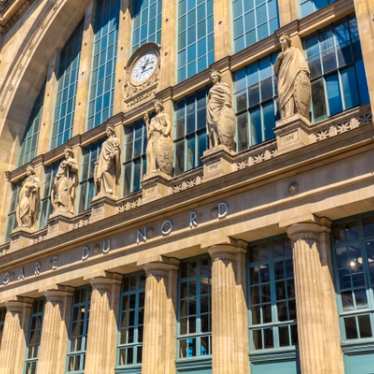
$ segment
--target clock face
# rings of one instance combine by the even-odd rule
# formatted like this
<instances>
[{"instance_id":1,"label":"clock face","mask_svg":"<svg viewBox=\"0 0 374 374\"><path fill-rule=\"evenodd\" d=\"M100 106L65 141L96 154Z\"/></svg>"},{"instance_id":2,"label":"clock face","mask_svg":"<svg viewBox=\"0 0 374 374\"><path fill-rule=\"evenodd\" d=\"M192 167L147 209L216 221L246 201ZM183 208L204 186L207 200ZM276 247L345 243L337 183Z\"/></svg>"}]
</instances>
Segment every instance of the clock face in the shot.
<instances>
[{"instance_id":1,"label":"clock face","mask_svg":"<svg viewBox=\"0 0 374 374\"><path fill-rule=\"evenodd\" d=\"M158 62L158 58L156 54L151 53L147 53L138 59L135 64L132 71L131 75L131 79L134 84L139 85L143 83L149 79L153 74L157 67Z\"/></svg>"}]
</instances>

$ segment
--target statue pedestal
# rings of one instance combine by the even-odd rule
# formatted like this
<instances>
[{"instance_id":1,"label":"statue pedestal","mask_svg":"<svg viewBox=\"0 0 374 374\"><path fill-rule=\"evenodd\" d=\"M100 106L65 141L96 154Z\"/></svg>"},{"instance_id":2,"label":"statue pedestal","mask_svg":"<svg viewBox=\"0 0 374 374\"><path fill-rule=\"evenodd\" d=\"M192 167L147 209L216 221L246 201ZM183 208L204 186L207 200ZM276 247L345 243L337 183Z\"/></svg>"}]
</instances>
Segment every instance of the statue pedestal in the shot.
<instances>
[{"instance_id":1,"label":"statue pedestal","mask_svg":"<svg viewBox=\"0 0 374 374\"><path fill-rule=\"evenodd\" d=\"M113 195L103 194L99 194L95 196L91 202L91 208L92 208L90 220L94 222L115 214L118 210L115 197Z\"/></svg>"},{"instance_id":2,"label":"statue pedestal","mask_svg":"<svg viewBox=\"0 0 374 374\"><path fill-rule=\"evenodd\" d=\"M15 251L24 248L33 244L33 235L35 231L35 228L18 227L12 232L11 237L10 247L10 251Z\"/></svg>"},{"instance_id":3,"label":"statue pedestal","mask_svg":"<svg viewBox=\"0 0 374 374\"><path fill-rule=\"evenodd\" d=\"M235 152L231 151L224 145L220 145L210 149L206 150L203 155L202 159L203 165L203 179L204 181L219 177L230 173L235 171L234 166L234 160Z\"/></svg>"},{"instance_id":4,"label":"statue pedestal","mask_svg":"<svg viewBox=\"0 0 374 374\"><path fill-rule=\"evenodd\" d=\"M50 217L48 221L48 232L47 236L50 237L56 236L61 234L72 230L73 228L73 224L72 220L74 216L73 214L66 212L55 211Z\"/></svg>"},{"instance_id":5,"label":"statue pedestal","mask_svg":"<svg viewBox=\"0 0 374 374\"><path fill-rule=\"evenodd\" d=\"M157 171L150 174L146 174L143 178L142 183L142 199L143 203L147 203L158 199L171 194L172 192L172 188L170 185L171 177L168 175L160 171Z\"/></svg>"},{"instance_id":6,"label":"statue pedestal","mask_svg":"<svg viewBox=\"0 0 374 374\"><path fill-rule=\"evenodd\" d=\"M297 114L287 119L278 121L277 120L275 131L277 143L278 150L279 154L285 153L302 147L306 145L310 144L311 124L309 120L298 114Z\"/></svg>"}]
</instances>

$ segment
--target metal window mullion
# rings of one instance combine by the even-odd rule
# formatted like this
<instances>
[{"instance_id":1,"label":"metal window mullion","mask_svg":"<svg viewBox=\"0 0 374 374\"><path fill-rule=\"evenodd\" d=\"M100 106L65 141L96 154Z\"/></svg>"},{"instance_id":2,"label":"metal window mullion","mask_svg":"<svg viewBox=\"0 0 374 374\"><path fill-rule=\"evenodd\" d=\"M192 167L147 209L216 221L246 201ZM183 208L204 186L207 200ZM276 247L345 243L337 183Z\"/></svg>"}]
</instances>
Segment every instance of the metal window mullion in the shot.
<instances>
[{"instance_id":1,"label":"metal window mullion","mask_svg":"<svg viewBox=\"0 0 374 374\"><path fill-rule=\"evenodd\" d=\"M195 288L196 292L195 298L196 308L196 320L195 324L196 324L195 332L196 354L196 356L200 356L201 352L201 335L202 331L201 314L201 262L197 261L196 275L195 280L196 284Z\"/></svg>"}]
</instances>

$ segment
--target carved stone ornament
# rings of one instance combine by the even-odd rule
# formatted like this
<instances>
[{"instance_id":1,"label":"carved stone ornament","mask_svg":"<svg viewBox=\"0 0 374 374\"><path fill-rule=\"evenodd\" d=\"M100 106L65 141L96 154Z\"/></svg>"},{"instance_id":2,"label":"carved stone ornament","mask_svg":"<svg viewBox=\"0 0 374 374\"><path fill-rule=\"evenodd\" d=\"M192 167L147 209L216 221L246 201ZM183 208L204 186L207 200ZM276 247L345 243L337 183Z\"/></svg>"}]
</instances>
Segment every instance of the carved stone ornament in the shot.
<instances>
[{"instance_id":1,"label":"carved stone ornament","mask_svg":"<svg viewBox=\"0 0 374 374\"><path fill-rule=\"evenodd\" d=\"M97 192L97 196L106 195L113 195L115 191L115 187L120 177L121 169L121 148L119 139L116 135L113 127L109 126L106 131L107 140L102 144L100 154L95 166L94 178Z\"/></svg>"},{"instance_id":2,"label":"carved stone ornament","mask_svg":"<svg viewBox=\"0 0 374 374\"><path fill-rule=\"evenodd\" d=\"M172 176L173 162L173 143L171 133L171 122L168 116L165 112L163 104L157 100L154 104L155 115L151 119L147 113L144 118L147 128L147 147L146 151L147 165L147 176L150 176L159 171L169 176Z\"/></svg>"},{"instance_id":3,"label":"carved stone ornament","mask_svg":"<svg viewBox=\"0 0 374 374\"><path fill-rule=\"evenodd\" d=\"M155 97L155 91L158 85L160 70L160 47L154 43L148 43L141 46L131 57L128 62L126 69L126 76L124 88L124 94L126 107L130 109L143 102Z\"/></svg>"},{"instance_id":4,"label":"carved stone ornament","mask_svg":"<svg viewBox=\"0 0 374 374\"><path fill-rule=\"evenodd\" d=\"M76 193L76 189L78 185L78 164L74 157L74 153L72 148L66 146L64 153L65 158L61 161L56 174L52 188L51 196L51 200L54 210L53 215L61 214L74 215L74 208Z\"/></svg>"},{"instance_id":5,"label":"carved stone ornament","mask_svg":"<svg viewBox=\"0 0 374 374\"><path fill-rule=\"evenodd\" d=\"M210 148L213 148L219 145L225 145L229 150L233 150L235 146L235 137L236 119L232 104L232 93L228 83L222 82L222 78L220 73L216 71L212 71L210 77L211 81L213 85L209 91L207 110L207 126Z\"/></svg>"},{"instance_id":6,"label":"carved stone ornament","mask_svg":"<svg viewBox=\"0 0 374 374\"><path fill-rule=\"evenodd\" d=\"M26 172L26 177L22 183L18 198L18 204L16 208L16 213L17 225L19 229L24 228L28 229L32 229L36 225L38 217L39 212L40 200L40 182L39 178L35 175L35 171L33 166L28 166Z\"/></svg>"},{"instance_id":7,"label":"carved stone ornament","mask_svg":"<svg viewBox=\"0 0 374 374\"><path fill-rule=\"evenodd\" d=\"M278 92L280 112L282 120L290 118L297 114L309 121L309 115L311 100L311 91L310 72L308 64L303 51L298 48L292 46L291 38L288 35L282 34L279 39L282 50L278 56L275 65L275 73L278 79Z\"/></svg>"}]
</instances>

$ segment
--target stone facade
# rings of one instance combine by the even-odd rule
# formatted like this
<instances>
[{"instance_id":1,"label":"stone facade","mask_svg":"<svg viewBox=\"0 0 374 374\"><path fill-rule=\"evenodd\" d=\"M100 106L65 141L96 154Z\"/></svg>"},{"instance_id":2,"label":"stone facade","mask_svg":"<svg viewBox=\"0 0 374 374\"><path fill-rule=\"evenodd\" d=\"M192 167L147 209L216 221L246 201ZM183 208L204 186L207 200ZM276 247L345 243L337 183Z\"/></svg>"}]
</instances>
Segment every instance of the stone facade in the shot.
<instances>
[{"instance_id":1,"label":"stone facade","mask_svg":"<svg viewBox=\"0 0 374 374\"><path fill-rule=\"evenodd\" d=\"M373 2L369 0L338 0L304 17L299 12L301 1L278 0L279 26L274 33L234 53L233 1L213 0L214 62L209 67L186 79L178 81L177 64L178 1L162 6L160 20L161 43L145 43L133 51L131 28L135 18L129 0L119 0L117 55L112 91L112 114L94 128L87 128L95 37L98 6L96 0L10 1L0 2L1 45L0 62L0 311L4 310L4 319L0 321L0 374L22 374L28 361L35 362L38 374L66 373L221 374L267 373L308 374L370 374L374 366L374 333L353 346L345 334L337 271L334 229L335 222L373 212L374 192L373 166L374 146L374 76L370 61L374 54ZM287 42L300 55L303 41L329 26L356 17L370 102L350 107L317 121L305 117L305 102L303 116L295 110L274 123L274 136L239 152L240 134L232 135L233 120L238 121L237 72L281 51L279 39L288 34ZM267 352L265 335L261 335L264 349L257 349L253 331L267 323L254 324L254 285L251 270L255 266L253 245L279 236L289 243L292 263L292 281L296 314L288 339L296 341ZM175 172L178 156L175 143L179 114L176 104L203 90L209 92L206 106L211 112L206 126L219 126L228 140L217 138L212 147L201 152L201 164L179 174ZM59 83L61 51L80 21L82 34L74 109L75 115L69 140L50 150ZM128 163L129 129L140 121L146 124L150 145L142 157L154 166L151 170L144 170L141 190L122 192ZM184 263L204 257L209 265L209 275L204 274L197 284L196 301L200 332L187 338L183 335L181 278L185 277L190 288L194 278L184 274ZM33 207L31 224L8 231L12 192L26 180L31 169L38 186L37 208ZM45 86L35 156L26 165L18 165L26 125L43 82ZM97 151L101 173L92 167L97 189L86 207L82 197L89 162L96 163L88 150L108 137L114 142ZM37 357L29 357L35 300L44 299ZM45 227L36 224L51 195L55 211L46 216ZM202 329L204 297L209 297L209 335ZM136 320L139 347L129 343L130 318ZM139 287L126 283L135 274L144 275L144 298ZM66 206L56 206L56 189L70 196ZM304 68L308 104L311 79L312 93L315 76ZM133 72L139 62L150 75L145 79ZM76 294L83 287L90 288L89 300L81 300ZM193 348L183 348L197 338L200 354L194 355ZM272 314L278 306L277 291L271 291ZM52 177L46 171L54 165L60 166ZM350 363L360 354L362 366ZM345 102L359 92L346 92ZM68 361L66 357L74 353L83 355ZM277 320L274 332L285 326ZM138 358L128 355L130 345ZM69 158L75 164L64 170ZM279 331L272 339L281 341ZM63 184L57 183L63 172ZM83 333L77 338L75 328ZM48 195L48 178L52 178Z\"/></svg>"}]
</instances>

